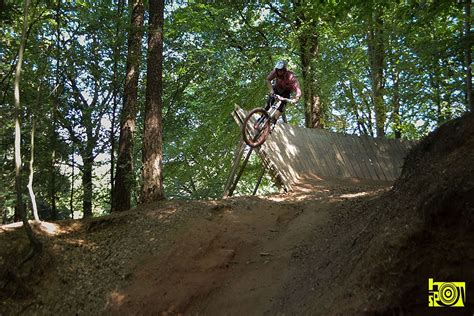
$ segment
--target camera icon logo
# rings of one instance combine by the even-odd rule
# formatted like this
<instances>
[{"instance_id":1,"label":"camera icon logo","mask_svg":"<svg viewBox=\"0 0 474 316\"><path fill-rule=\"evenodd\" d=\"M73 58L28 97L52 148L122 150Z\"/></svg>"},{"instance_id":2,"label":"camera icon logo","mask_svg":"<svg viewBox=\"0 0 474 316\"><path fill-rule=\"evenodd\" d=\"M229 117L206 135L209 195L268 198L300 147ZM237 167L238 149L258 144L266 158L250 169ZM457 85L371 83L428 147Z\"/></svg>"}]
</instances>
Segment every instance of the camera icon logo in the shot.
<instances>
[{"instance_id":1,"label":"camera icon logo","mask_svg":"<svg viewBox=\"0 0 474 316\"><path fill-rule=\"evenodd\" d=\"M431 277L429 280L429 307L464 307L466 299L466 291L465 282L434 282Z\"/></svg>"}]
</instances>

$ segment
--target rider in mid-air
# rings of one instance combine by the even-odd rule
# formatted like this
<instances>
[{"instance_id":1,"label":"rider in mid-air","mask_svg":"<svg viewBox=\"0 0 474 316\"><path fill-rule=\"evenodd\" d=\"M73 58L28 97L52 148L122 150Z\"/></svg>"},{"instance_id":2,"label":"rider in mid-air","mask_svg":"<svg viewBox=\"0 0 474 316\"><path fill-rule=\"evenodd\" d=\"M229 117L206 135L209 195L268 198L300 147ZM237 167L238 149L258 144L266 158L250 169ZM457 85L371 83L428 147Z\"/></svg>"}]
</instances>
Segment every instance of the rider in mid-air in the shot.
<instances>
[{"instance_id":1,"label":"rider in mid-air","mask_svg":"<svg viewBox=\"0 0 474 316\"><path fill-rule=\"evenodd\" d=\"M286 61L280 60L276 64L273 70L269 74L266 79L270 94L269 95L265 109L268 111L273 103L276 99L275 94L285 98L289 99L292 92L294 92L295 96L290 102L294 104L297 103L301 96L301 91L299 83L294 73L288 70ZM275 116L275 119L278 119L280 115L284 112L287 101L282 101ZM272 80L274 82L272 85Z\"/></svg>"}]
</instances>

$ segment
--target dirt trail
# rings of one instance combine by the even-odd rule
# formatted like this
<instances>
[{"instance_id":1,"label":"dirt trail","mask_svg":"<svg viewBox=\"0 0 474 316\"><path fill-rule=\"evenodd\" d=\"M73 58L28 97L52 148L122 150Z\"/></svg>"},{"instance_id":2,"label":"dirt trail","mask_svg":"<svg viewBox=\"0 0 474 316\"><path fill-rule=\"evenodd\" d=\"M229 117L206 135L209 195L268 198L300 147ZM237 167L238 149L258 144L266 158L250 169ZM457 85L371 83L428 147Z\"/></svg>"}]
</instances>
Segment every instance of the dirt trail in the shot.
<instances>
[{"instance_id":1,"label":"dirt trail","mask_svg":"<svg viewBox=\"0 0 474 316\"><path fill-rule=\"evenodd\" d=\"M380 183L369 186L363 186L346 183L325 183L311 193L302 193L269 197L264 199L252 198L239 198L226 200L216 207L214 216L194 221L183 228L184 234L180 235L163 257L147 257L136 270L130 283L119 295L124 299L109 306L109 312L120 314L130 314L137 313L152 314L162 310L171 313L200 314L257 315L278 313L296 290L290 285L298 275L292 265L299 255L302 246L306 240L316 232L322 237L312 244L312 248L325 249L345 232L351 232L345 228L354 226L352 218L340 223L340 205L377 194L381 190ZM291 300L301 301L304 297L292 298ZM299 288L308 288L309 282L306 286L301 284Z\"/></svg>"},{"instance_id":2,"label":"dirt trail","mask_svg":"<svg viewBox=\"0 0 474 316\"><path fill-rule=\"evenodd\" d=\"M354 235L359 227L351 217L345 218L339 214L348 210L352 204L378 194L387 188L386 183L374 183L326 182L309 188L302 187L299 192L265 197L239 197L216 201L172 201L152 204L140 209L108 217L84 221L69 221L56 224L54 236L47 234L44 229L37 228L46 244L49 257L38 263L41 273L37 280L15 280L19 283L27 282L27 288L17 287L14 293L8 292L9 286L5 286L3 293L7 298L2 306L6 313L49 313L89 315L94 314L124 314L153 315L164 313L249 315L274 314L282 310L282 306L294 305L303 300L307 293L299 293L298 289L312 290L314 283L291 285L298 277L297 261L302 259L302 247L325 250L341 236ZM0 239L13 248L18 248L18 240L23 240L22 231L4 227ZM327 266L330 254L323 252L322 266ZM310 246L305 243L316 233L318 237Z\"/></svg>"}]
</instances>

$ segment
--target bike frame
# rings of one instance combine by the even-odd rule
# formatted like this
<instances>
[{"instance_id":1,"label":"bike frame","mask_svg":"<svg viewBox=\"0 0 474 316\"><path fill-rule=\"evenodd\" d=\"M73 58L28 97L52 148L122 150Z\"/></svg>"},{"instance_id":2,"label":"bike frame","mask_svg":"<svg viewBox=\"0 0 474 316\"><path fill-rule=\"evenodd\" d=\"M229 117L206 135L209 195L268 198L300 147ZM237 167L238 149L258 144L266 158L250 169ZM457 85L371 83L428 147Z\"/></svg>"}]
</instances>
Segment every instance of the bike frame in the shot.
<instances>
[{"instance_id":1,"label":"bike frame","mask_svg":"<svg viewBox=\"0 0 474 316\"><path fill-rule=\"evenodd\" d=\"M291 99L285 98L275 94L275 98L278 100L272 104L270 108L267 112L268 112L270 118L275 118L276 120L275 114L276 114L278 109L283 101L290 102L291 104L292 100Z\"/></svg>"},{"instance_id":2,"label":"bike frame","mask_svg":"<svg viewBox=\"0 0 474 316\"><path fill-rule=\"evenodd\" d=\"M292 102L290 99L285 98L275 94L276 101L272 104L268 110L266 110L263 108L257 108L253 110L248 114L243 123L242 131L244 138L245 142L251 147L257 147L264 143L268 135L274 128L276 124L276 116L278 109L283 101ZM254 115L260 116L262 120L255 118ZM256 122L251 120L254 116Z\"/></svg>"}]
</instances>

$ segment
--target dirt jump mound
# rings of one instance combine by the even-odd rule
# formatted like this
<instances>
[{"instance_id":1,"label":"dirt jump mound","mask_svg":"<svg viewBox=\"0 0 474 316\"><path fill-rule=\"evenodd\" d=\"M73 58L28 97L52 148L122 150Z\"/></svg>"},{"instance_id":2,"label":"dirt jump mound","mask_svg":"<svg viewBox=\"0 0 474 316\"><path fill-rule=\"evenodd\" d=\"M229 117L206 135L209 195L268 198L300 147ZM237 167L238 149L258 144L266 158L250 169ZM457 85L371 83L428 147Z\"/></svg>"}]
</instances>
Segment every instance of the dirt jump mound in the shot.
<instances>
[{"instance_id":1,"label":"dirt jump mound","mask_svg":"<svg viewBox=\"0 0 474 316\"><path fill-rule=\"evenodd\" d=\"M474 291L469 289L474 283L474 200L474 114L470 113L461 118L448 122L430 134L410 151L405 160L401 176L395 183L393 189L385 194L378 203L377 207L380 211L379 224L379 238L371 248L366 259L380 257L378 267L370 282L372 290L372 298L377 297L386 307L375 308L376 312L404 311L410 314L438 314L440 309L428 307L428 280L451 282L464 282L468 288L464 309L444 309L443 312L470 313L474 310Z\"/></svg>"}]
</instances>

